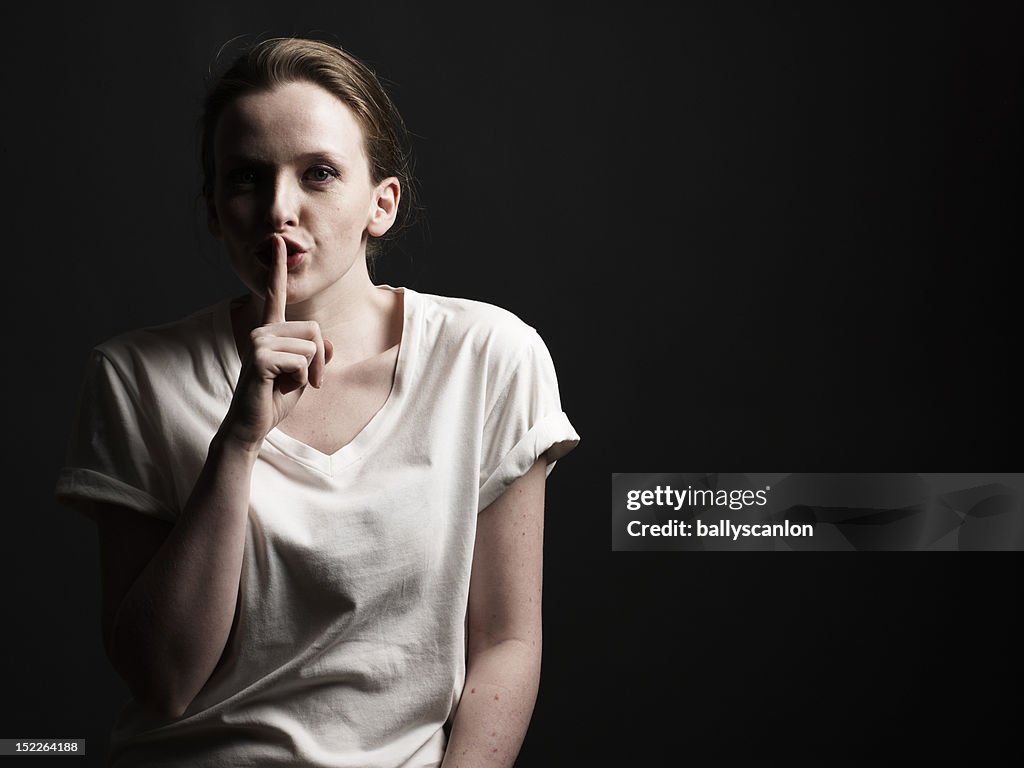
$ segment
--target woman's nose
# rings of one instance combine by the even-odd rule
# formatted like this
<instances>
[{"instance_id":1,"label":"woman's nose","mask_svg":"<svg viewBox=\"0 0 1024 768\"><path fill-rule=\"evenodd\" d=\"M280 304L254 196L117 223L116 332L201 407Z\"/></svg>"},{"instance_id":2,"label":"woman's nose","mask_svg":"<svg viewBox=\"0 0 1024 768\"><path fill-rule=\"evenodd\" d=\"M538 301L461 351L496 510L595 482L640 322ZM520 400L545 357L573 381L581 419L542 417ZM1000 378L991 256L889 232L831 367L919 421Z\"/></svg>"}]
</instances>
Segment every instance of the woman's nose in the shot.
<instances>
[{"instance_id":1,"label":"woman's nose","mask_svg":"<svg viewBox=\"0 0 1024 768\"><path fill-rule=\"evenodd\" d=\"M298 225L298 192L291 183L284 179L277 178L270 195L270 202L268 211L270 223L275 231Z\"/></svg>"}]
</instances>

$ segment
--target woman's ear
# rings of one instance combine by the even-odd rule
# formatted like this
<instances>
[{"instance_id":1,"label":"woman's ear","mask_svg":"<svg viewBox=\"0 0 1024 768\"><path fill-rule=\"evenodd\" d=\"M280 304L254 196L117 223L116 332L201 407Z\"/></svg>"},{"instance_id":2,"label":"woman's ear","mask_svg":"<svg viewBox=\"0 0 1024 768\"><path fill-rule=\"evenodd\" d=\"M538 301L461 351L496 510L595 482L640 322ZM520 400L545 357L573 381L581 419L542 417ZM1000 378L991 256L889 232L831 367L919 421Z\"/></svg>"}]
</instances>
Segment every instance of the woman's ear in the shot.
<instances>
[{"instance_id":1,"label":"woman's ear","mask_svg":"<svg viewBox=\"0 0 1024 768\"><path fill-rule=\"evenodd\" d=\"M395 222L401 195L401 188L399 180L395 177L388 177L377 185L367 225L367 232L374 237L379 237L385 234Z\"/></svg>"}]
</instances>

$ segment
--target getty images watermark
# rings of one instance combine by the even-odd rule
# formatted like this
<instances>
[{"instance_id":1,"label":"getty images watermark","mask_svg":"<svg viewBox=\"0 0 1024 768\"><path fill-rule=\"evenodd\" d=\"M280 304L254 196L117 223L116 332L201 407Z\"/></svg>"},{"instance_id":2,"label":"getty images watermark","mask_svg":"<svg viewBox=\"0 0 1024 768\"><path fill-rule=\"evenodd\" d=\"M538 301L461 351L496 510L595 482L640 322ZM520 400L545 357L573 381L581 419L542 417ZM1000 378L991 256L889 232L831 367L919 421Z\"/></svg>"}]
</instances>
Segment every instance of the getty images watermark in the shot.
<instances>
[{"instance_id":1,"label":"getty images watermark","mask_svg":"<svg viewBox=\"0 0 1024 768\"><path fill-rule=\"evenodd\" d=\"M751 506L762 507L767 505L770 486L756 490L694 488L689 485L684 489L658 485L653 489L629 489L626 493L626 509L632 511L652 506L663 507L677 512L685 507L708 510L716 507L739 511ZM728 537L735 541L742 537L779 536L814 536L814 526L810 524L792 524L788 519L780 523L733 523L731 519L720 518L712 523L697 518L690 522L679 519L671 519L662 523L645 523L639 520L630 520L626 527L627 534L632 537L663 537L667 536Z\"/></svg>"},{"instance_id":2,"label":"getty images watermark","mask_svg":"<svg viewBox=\"0 0 1024 768\"><path fill-rule=\"evenodd\" d=\"M1024 550L1024 474L878 473L788 473L766 474L686 473L652 474L618 473L612 476L612 549L619 551L644 550L825 550Z\"/></svg>"}]
</instances>

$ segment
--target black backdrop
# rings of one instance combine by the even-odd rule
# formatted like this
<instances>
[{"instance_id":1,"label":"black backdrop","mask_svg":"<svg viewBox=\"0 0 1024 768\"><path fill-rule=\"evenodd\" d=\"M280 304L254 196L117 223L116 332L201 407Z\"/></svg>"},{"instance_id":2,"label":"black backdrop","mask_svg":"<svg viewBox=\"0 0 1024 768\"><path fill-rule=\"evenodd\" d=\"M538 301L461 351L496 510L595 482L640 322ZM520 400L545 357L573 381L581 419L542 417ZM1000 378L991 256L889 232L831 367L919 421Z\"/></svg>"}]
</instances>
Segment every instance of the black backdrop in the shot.
<instances>
[{"instance_id":1,"label":"black backdrop","mask_svg":"<svg viewBox=\"0 0 1024 768\"><path fill-rule=\"evenodd\" d=\"M388 83L415 137L426 221L380 264L380 280L509 307L542 333L558 368L565 409L584 440L548 481L545 666L540 699L519 766L580 765L605 756L618 765L918 762L944 755L993 765L1021 758L1017 711L1021 665L1019 553L611 553L608 527L610 472L1014 471L1020 467L1018 286L1008 269L1021 250L1023 15L1013 4L685 3L671 11L636 2L611 9L422 4L227 3L203 10L171 4L23 4L7 17L3 44L6 394L9 437L5 474L3 702L0 738L84 737L97 757L126 690L106 664L100 643L95 535L91 525L51 500L87 351L112 333L180 316L239 288L203 228L194 138L204 72L222 42L236 35L309 34L339 42L372 64Z\"/></svg>"}]
</instances>

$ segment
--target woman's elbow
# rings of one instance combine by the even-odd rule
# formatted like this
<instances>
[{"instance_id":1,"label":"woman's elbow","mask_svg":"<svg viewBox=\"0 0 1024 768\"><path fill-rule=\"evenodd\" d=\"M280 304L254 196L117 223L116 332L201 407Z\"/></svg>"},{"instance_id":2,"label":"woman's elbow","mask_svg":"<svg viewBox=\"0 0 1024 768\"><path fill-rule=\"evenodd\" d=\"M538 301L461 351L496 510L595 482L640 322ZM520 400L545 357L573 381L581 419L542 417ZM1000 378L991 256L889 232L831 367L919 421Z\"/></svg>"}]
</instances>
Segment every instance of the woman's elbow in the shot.
<instances>
[{"instance_id":1,"label":"woman's elbow","mask_svg":"<svg viewBox=\"0 0 1024 768\"><path fill-rule=\"evenodd\" d=\"M148 714L159 719L174 720L180 719L188 709L188 704L175 700L168 696L155 695L143 696L133 691L133 697L140 708Z\"/></svg>"},{"instance_id":2,"label":"woman's elbow","mask_svg":"<svg viewBox=\"0 0 1024 768\"><path fill-rule=\"evenodd\" d=\"M113 649L107 648L108 659L117 674L126 684L135 702L146 714L159 719L178 719L185 713L195 694L180 690L180 676L171 671L171 665L163 664L150 668L143 667L113 653Z\"/></svg>"}]
</instances>

